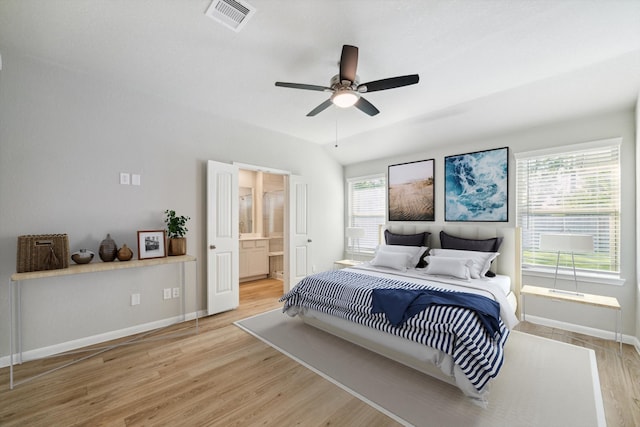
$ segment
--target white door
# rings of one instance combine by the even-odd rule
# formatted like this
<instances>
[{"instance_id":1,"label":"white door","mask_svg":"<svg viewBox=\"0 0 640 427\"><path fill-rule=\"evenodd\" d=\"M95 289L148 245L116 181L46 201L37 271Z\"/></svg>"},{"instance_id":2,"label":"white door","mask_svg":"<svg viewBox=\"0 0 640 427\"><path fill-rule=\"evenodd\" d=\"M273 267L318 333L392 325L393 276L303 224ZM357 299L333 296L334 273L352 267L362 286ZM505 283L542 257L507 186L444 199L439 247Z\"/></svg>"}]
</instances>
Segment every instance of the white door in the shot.
<instances>
[{"instance_id":1,"label":"white door","mask_svg":"<svg viewBox=\"0 0 640 427\"><path fill-rule=\"evenodd\" d=\"M210 315L237 308L239 304L239 226L238 207L239 201L238 166L212 161L208 161L207 171L207 310Z\"/></svg>"},{"instance_id":2,"label":"white door","mask_svg":"<svg viewBox=\"0 0 640 427\"><path fill-rule=\"evenodd\" d=\"M311 272L310 239L308 227L309 223L308 210L308 204L309 186L302 176L290 175L287 187L288 191L288 214L287 218L288 242L287 248L288 252L287 257L288 265L284 272L289 276L285 280L285 284L288 284L289 288L293 287L303 278Z\"/></svg>"}]
</instances>

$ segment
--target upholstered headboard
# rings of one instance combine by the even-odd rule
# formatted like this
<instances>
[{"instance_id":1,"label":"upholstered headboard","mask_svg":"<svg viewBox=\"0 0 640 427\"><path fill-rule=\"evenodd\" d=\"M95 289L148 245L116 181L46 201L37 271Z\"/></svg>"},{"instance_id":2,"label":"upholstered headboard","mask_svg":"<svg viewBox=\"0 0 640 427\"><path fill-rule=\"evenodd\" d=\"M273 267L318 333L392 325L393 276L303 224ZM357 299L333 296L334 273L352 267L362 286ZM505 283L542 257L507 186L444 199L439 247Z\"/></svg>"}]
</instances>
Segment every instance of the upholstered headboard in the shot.
<instances>
[{"instance_id":1,"label":"upholstered headboard","mask_svg":"<svg viewBox=\"0 0 640 427\"><path fill-rule=\"evenodd\" d=\"M491 271L511 277L512 289L519 302L520 300L521 274L521 232L520 228L504 227L493 227L489 225L447 225L443 226L415 224L409 223L392 223L380 227L379 242L384 243L384 230L388 230L393 233L400 234L414 234L424 232L431 232L429 243L430 248L440 248L440 231L459 237L470 239L487 239L495 237L502 237L503 241L499 249L500 254L494 263Z\"/></svg>"}]
</instances>

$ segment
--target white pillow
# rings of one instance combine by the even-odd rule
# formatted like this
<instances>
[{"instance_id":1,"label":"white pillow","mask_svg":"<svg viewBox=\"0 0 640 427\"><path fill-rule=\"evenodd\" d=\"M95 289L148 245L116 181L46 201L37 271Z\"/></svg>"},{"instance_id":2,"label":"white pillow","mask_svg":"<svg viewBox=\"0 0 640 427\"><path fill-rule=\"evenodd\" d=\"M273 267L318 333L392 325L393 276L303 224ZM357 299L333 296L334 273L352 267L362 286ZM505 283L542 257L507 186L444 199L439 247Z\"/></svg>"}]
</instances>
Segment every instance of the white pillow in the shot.
<instances>
[{"instance_id":1,"label":"white pillow","mask_svg":"<svg viewBox=\"0 0 640 427\"><path fill-rule=\"evenodd\" d=\"M424 271L426 274L450 276L461 279L468 280L470 279L470 266L473 265L473 261L464 259L448 257L436 257L431 256L427 257L428 265Z\"/></svg>"},{"instance_id":2,"label":"white pillow","mask_svg":"<svg viewBox=\"0 0 640 427\"><path fill-rule=\"evenodd\" d=\"M483 278L489 269L493 260L500 254L496 252L487 252L471 251L447 249L432 249L429 256L441 257L460 258L458 259L472 260L474 265L470 267L471 277L475 279L479 278Z\"/></svg>"},{"instance_id":3,"label":"white pillow","mask_svg":"<svg viewBox=\"0 0 640 427\"><path fill-rule=\"evenodd\" d=\"M410 268L415 268L420 261L422 257L430 248L423 246L420 247L416 246L390 245L381 244L378 247L376 252L385 252L406 253L410 254L412 264Z\"/></svg>"},{"instance_id":4,"label":"white pillow","mask_svg":"<svg viewBox=\"0 0 640 427\"><path fill-rule=\"evenodd\" d=\"M399 270L405 271L409 268L415 267L411 263L411 255L407 253L399 252L392 252L378 251L375 256L373 260L370 261L370 264L376 266L387 267Z\"/></svg>"}]
</instances>

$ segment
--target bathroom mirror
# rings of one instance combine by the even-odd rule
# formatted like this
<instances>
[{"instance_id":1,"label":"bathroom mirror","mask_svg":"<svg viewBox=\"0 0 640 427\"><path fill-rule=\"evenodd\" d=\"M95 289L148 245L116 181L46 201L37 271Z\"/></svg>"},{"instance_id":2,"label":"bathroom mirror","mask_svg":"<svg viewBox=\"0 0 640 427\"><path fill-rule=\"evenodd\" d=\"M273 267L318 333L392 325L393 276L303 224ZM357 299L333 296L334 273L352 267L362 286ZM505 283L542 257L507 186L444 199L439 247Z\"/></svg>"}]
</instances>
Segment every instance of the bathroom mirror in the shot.
<instances>
[{"instance_id":1,"label":"bathroom mirror","mask_svg":"<svg viewBox=\"0 0 640 427\"><path fill-rule=\"evenodd\" d=\"M249 187L239 187L239 232L242 234L253 233L253 188Z\"/></svg>"}]
</instances>

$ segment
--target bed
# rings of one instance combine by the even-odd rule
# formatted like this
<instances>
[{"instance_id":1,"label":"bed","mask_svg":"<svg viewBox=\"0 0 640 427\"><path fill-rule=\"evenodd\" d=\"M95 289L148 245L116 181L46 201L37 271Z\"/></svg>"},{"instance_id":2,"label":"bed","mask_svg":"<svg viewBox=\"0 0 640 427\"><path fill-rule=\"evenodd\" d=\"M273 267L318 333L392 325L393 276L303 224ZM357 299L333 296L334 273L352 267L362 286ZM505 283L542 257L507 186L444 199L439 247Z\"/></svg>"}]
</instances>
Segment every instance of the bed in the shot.
<instances>
[{"instance_id":1,"label":"bed","mask_svg":"<svg viewBox=\"0 0 640 427\"><path fill-rule=\"evenodd\" d=\"M403 225L387 225L380 230L381 244L372 260L346 269L323 272L306 277L280 299L284 302L283 311L292 316L300 316L305 323L328 332L458 387L467 396L482 407L487 405L491 380L498 375L504 359L504 345L511 329L517 324L520 281L519 229L472 226L444 227Z\"/></svg>"}]
</instances>

